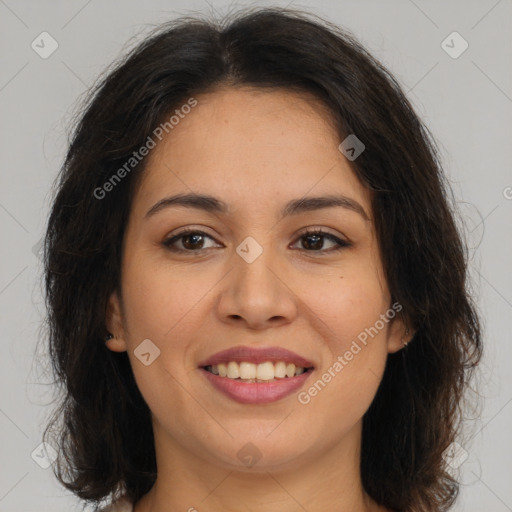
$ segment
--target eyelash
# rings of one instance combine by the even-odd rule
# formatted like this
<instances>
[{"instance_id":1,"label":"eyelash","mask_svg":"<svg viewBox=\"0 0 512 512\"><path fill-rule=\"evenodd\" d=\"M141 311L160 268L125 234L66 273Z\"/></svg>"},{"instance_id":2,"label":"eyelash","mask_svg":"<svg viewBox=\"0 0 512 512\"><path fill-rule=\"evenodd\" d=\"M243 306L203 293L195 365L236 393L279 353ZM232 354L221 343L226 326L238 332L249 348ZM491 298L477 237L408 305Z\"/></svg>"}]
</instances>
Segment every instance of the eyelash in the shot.
<instances>
[{"instance_id":1,"label":"eyelash","mask_svg":"<svg viewBox=\"0 0 512 512\"><path fill-rule=\"evenodd\" d=\"M326 250L312 250L302 249L303 251L311 253L330 253L339 251L352 245L352 244L344 240L342 240L331 234L320 229L316 230L306 231L301 234L297 240L299 240L308 236L319 235L337 244L337 247ZM185 236L191 234L196 234L208 237L214 240L210 235L199 230L193 229L186 229L166 240L162 243L169 251L181 253L198 253L207 249L190 250L173 247L173 245L176 241Z\"/></svg>"}]
</instances>

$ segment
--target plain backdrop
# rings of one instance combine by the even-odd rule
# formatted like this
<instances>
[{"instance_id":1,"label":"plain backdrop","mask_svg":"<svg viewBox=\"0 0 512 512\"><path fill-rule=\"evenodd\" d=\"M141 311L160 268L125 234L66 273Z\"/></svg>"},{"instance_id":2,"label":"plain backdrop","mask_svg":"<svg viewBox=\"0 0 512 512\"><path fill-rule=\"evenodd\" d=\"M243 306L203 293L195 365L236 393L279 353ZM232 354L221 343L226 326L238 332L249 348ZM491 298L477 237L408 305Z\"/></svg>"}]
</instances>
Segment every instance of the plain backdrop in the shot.
<instances>
[{"instance_id":1,"label":"plain backdrop","mask_svg":"<svg viewBox=\"0 0 512 512\"><path fill-rule=\"evenodd\" d=\"M471 250L471 272L474 294L483 315L485 352L478 383L483 406L471 424L473 434L458 470L462 481L460 502L453 510L469 512L503 512L512 510L512 444L510 438L512 423L512 340L510 322L512 315L512 173L511 169L512 101L512 0L405 0L383 1L318 0L307 3L285 2L254 2L249 5L287 5L307 9L351 31L398 78L413 105L438 141L446 173L452 185ZM52 388L44 371L45 351L35 352L44 311L40 286L41 266L38 249L48 213L51 185L64 158L71 119L78 101L103 69L159 22L194 12L223 12L250 4L245 2L162 0L129 1L113 0L30 1L0 0L0 107L1 111L0 196L1 255L0 286L1 336L0 381L0 512L61 511L77 510L78 500L58 485L40 447L42 431L51 408ZM45 59L39 53L51 50L51 44L59 47ZM36 51L33 47L43 36L46 42Z\"/></svg>"}]
</instances>

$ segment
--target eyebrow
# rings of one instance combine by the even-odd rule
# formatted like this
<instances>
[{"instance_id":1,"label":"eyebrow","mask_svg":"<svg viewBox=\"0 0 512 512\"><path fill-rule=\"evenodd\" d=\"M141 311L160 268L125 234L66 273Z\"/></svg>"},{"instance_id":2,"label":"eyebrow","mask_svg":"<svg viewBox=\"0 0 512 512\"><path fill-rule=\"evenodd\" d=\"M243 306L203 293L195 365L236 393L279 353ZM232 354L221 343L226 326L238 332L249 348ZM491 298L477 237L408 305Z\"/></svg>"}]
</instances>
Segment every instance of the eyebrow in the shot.
<instances>
[{"instance_id":1,"label":"eyebrow","mask_svg":"<svg viewBox=\"0 0 512 512\"><path fill-rule=\"evenodd\" d=\"M341 207L357 213L362 216L366 221L370 219L363 208L358 202L351 198L343 195L326 195L328 196L311 197L292 200L287 203L282 209L280 213L280 219L306 212L335 207ZM176 206L182 206L202 210L210 213L227 214L229 210L228 205L221 200L213 196L201 194L190 193L188 194L179 194L164 198L160 200L149 209L144 218L150 218L157 213L169 207Z\"/></svg>"}]
</instances>

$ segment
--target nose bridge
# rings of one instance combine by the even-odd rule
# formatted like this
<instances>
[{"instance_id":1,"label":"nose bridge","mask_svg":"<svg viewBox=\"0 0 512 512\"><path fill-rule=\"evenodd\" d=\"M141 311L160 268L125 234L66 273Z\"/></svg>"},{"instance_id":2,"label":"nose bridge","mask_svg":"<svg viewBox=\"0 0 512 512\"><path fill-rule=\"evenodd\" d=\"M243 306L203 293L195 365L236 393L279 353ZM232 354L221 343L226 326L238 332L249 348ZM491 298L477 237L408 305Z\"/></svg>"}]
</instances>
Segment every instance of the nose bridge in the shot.
<instances>
[{"instance_id":1,"label":"nose bridge","mask_svg":"<svg viewBox=\"0 0 512 512\"><path fill-rule=\"evenodd\" d=\"M274 244L271 243L271 234L267 233L263 236L260 232L257 236L260 241L252 236L248 236L237 246L234 258L236 281L238 287L245 291L250 292L253 297L257 297L260 293L268 299L270 298L269 294L273 294L275 288L278 287L277 279L274 268L278 266L277 256L275 252Z\"/></svg>"},{"instance_id":2,"label":"nose bridge","mask_svg":"<svg viewBox=\"0 0 512 512\"><path fill-rule=\"evenodd\" d=\"M219 314L226 320L235 318L244 320L252 327L261 327L271 320L289 321L295 314L296 308L293 294L285 283L285 279L279 275L283 267L271 238L272 232L262 235L248 236L238 245L232 259L234 267L230 273L229 282L222 294L219 305Z\"/></svg>"}]
</instances>

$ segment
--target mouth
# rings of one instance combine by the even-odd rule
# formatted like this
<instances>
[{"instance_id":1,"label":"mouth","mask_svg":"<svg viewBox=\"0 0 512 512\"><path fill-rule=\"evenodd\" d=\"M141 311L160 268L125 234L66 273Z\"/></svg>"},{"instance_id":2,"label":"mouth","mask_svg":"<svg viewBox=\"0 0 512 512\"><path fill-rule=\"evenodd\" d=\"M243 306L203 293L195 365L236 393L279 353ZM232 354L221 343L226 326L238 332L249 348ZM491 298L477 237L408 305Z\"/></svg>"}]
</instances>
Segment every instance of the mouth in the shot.
<instances>
[{"instance_id":1,"label":"mouth","mask_svg":"<svg viewBox=\"0 0 512 512\"><path fill-rule=\"evenodd\" d=\"M210 384L227 397L240 403L249 404L262 404L277 401L287 396L301 388L314 370L314 365L304 358L290 351L277 347L255 349L250 347L236 347L218 353L201 363L198 368Z\"/></svg>"}]
</instances>

